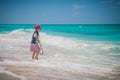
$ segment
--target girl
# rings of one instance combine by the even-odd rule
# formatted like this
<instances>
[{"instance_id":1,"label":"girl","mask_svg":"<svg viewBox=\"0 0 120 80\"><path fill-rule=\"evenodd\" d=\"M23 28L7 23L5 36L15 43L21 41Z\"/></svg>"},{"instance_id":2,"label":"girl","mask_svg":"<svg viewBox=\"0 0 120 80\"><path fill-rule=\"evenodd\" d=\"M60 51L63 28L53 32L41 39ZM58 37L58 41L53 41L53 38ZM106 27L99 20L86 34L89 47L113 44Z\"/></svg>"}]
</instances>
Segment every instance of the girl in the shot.
<instances>
[{"instance_id":1,"label":"girl","mask_svg":"<svg viewBox=\"0 0 120 80\"><path fill-rule=\"evenodd\" d=\"M35 25L35 30L32 36L31 44L30 49L31 52L33 52L32 55L32 59L37 59L38 61L38 56L41 51L41 54L45 53L43 51L43 49L41 43L39 39L39 31L43 30L42 29L40 25L38 24Z\"/></svg>"}]
</instances>

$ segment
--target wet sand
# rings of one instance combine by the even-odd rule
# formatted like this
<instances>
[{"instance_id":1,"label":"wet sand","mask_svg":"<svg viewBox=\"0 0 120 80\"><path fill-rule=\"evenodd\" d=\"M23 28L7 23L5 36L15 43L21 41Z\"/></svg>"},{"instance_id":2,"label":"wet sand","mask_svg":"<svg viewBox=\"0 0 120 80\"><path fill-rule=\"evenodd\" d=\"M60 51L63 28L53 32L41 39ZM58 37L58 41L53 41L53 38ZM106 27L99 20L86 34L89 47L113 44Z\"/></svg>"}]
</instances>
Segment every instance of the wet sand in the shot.
<instances>
[{"instance_id":1,"label":"wet sand","mask_svg":"<svg viewBox=\"0 0 120 80\"><path fill-rule=\"evenodd\" d=\"M67 70L59 68L52 68L38 67L22 66L18 66L6 65L7 70L8 70L17 75L26 77L27 79L28 80L115 80L115 78L113 75L111 78L111 74L104 74L104 77L103 75L95 74L97 75L90 73L85 73L87 72L76 70L78 71L74 70ZM14 80L18 80L20 79L16 79ZM116 80L118 80L117 77ZM5 75L4 77L6 77Z\"/></svg>"}]
</instances>

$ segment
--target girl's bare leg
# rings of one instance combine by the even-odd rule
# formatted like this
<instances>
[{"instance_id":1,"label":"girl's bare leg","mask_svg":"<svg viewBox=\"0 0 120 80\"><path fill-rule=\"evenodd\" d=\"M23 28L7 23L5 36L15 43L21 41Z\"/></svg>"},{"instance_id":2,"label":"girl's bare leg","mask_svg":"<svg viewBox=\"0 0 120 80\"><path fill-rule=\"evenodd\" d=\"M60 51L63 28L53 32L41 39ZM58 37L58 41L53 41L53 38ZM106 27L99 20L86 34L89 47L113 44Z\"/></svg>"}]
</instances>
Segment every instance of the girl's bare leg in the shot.
<instances>
[{"instance_id":1,"label":"girl's bare leg","mask_svg":"<svg viewBox=\"0 0 120 80\"><path fill-rule=\"evenodd\" d=\"M33 60L35 56L35 52L33 52L32 57Z\"/></svg>"},{"instance_id":2,"label":"girl's bare leg","mask_svg":"<svg viewBox=\"0 0 120 80\"><path fill-rule=\"evenodd\" d=\"M38 60L39 51L37 54L36 52L36 57L34 58Z\"/></svg>"}]
</instances>

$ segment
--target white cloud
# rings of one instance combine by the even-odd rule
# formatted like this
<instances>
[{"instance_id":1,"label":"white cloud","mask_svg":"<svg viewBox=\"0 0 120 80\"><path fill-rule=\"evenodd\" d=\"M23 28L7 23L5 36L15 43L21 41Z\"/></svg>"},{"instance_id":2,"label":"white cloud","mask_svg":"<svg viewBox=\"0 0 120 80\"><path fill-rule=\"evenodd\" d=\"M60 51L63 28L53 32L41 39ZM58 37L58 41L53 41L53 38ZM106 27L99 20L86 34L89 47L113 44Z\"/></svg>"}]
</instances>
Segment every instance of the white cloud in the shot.
<instances>
[{"instance_id":1,"label":"white cloud","mask_svg":"<svg viewBox=\"0 0 120 80\"><path fill-rule=\"evenodd\" d=\"M110 0L105 0L100 3L105 4L110 4L108 5L112 7L110 8L113 8L120 9L120 1Z\"/></svg>"},{"instance_id":2,"label":"white cloud","mask_svg":"<svg viewBox=\"0 0 120 80\"><path fill-rule=\"evenodd\" d=\"M100 2L104 4L107 3L114 3L116 1L112 0L105 0L103 1Z\"/></svg>"},{"instance_id":3,"label":"white cloud","mask_svg":"<svg viewBox=\"0 0 120 80\"><path fill-rule=\"evenodd\" d=\"M101 1L101 3L106 4L115 4L113 5L117 4L120 4L120 1L110 0L103 0L105 1Z\"/></svg>"},{"instance_id":4,"label":"white cloud","mask_svg":"<svg viewBox=\"0 0 120 80\"><path fill-rule=\"evenodd\" d=\"M81 14L79 12L75 12L72 14L73 17L77 17Z\"/></svg>"},{"instance_id":5,"label":"white cloud","mask_svg":"<svg viewBox=\"0 0 120 80\"><path fill-rule=\"evenodd\" d=\"M113 6L112 8L120 9L120 6Z\"/></svg>"},{"instance_id":6,"label":"white cloud","mask_svg":"<svg viewBox=\"0 0 120 80\"><path fill-rule=\"evenodd\" d=\"M43 17L47 17L47 15L48 14L44 13L40 15Z\"/></svg>"},{"instance_id":7,"label":"white cloud","mask_svg":"<svg viewBox=\"0 0 120 80\"><path fill-rule=\"evenodd\" d=\"M86 7L86 5L74 4L73 3L72 7L74 10L72 16L75 17L79 17L80 16L79 9L82 8Z\"/></svg>"},{"instance_id":8,"label":"white cloud","mask_svg":"<svg viewBox=\"0 0 120 80\"><path fill-rule=\"evenodd\" d=\"M79 4L75 4L71 7L73 7L73 9L79 9L80 7L80 5Z\"/></svg>"},{"instance_id":9,"label":"white cloud","mask_svg":"<svg viewBox=\"0 0 120 80\"><path fill-rule=\"evenodd\" d=\"M120 2L116 2L116 4L120 4Z\"/></svg>"},{"instance_id":10,"label":"white cloud","mask_svg":"<svg viewBox=\"0 0 120 80\"><path fill-rule=\"evenodd\" d=\"M75 4L72 5L73 9L77 9L75 10L85 7L85 5Z\"/></svg>"}]
</instances>

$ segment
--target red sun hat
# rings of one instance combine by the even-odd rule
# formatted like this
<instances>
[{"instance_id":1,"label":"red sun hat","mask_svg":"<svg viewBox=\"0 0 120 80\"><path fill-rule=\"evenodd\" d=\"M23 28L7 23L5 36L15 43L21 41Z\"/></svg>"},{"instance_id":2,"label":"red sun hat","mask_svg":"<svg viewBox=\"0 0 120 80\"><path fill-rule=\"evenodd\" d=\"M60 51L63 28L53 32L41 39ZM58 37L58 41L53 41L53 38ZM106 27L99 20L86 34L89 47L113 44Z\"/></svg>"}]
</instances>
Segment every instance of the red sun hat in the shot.
<instances>
[{"instance_id":1,"label":"red sun hat","mask_svg":"<svg viewBox=\"0 0 120 80\"><path fill-rule=\"evenodd\" d=\"M41 26L38 24L36 24L35 27L35 29L41 29L42 30Z\"/></svg>"}]
</instances>

